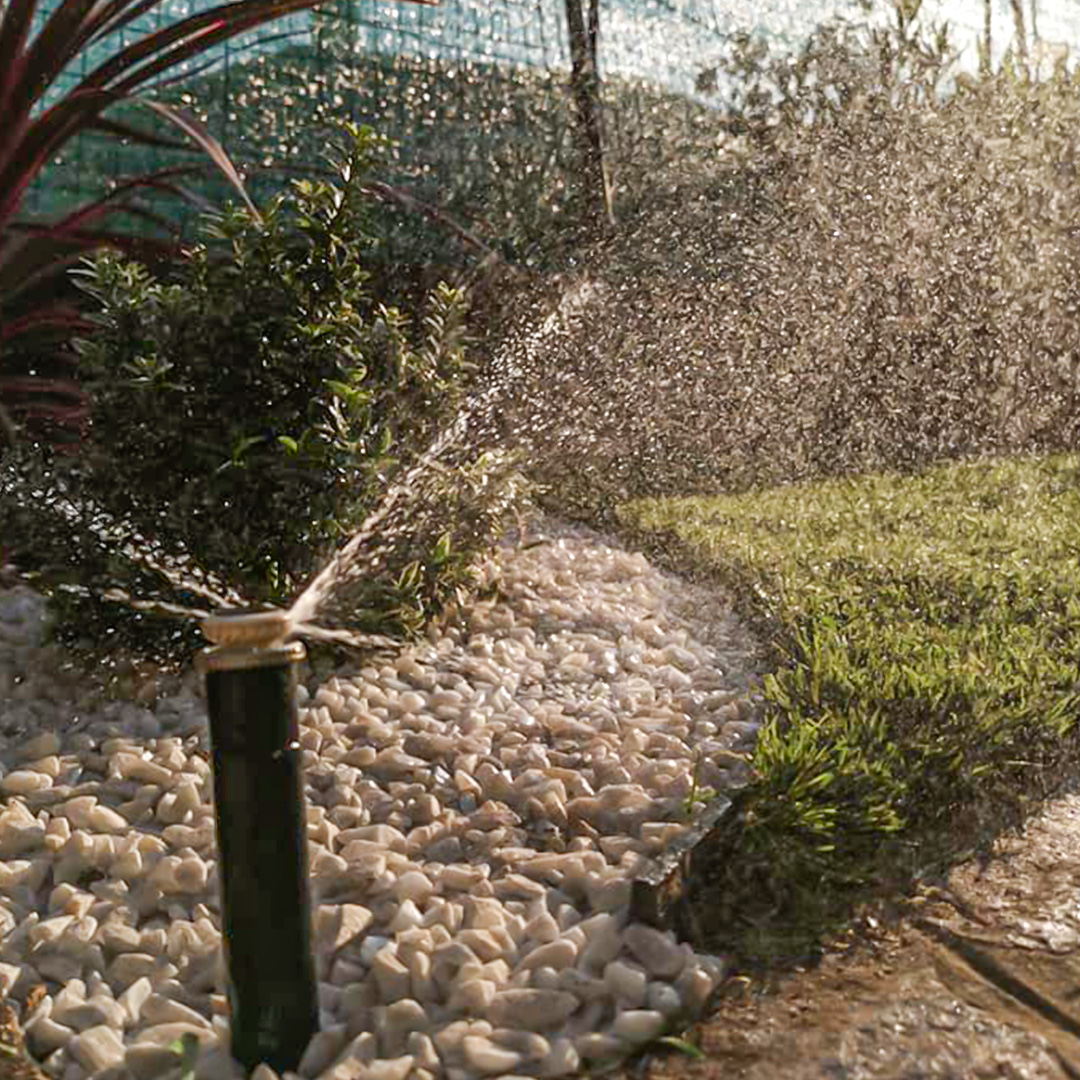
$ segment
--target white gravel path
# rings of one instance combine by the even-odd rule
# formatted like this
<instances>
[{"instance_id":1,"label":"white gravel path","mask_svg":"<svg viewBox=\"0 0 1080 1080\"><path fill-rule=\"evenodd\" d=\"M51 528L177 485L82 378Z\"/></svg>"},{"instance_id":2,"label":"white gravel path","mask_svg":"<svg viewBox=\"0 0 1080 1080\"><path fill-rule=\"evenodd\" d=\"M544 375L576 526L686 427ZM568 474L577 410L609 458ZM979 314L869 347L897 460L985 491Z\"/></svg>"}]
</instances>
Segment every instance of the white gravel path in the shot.
<instances>
[{"instance_id":1,"label":"white gravel path","mask_svg":"<svg viewBox=\"0 0 1080 1080\"><path fill-rule=\"evenodd\" d=\"M687 826L686 801L695 780L722 791L742 783L756 734L754 645L716 594L658 570L596 532L545 521L524 546L502 545L483 570L498 592L382 666L347 670L299 689L322 1026L298 1071L329 1080L466 1080L489 1075L563 1076L625 1054L699 1010L723 974L724 963L628 919L629 886L636 868ZM18 587L0 592L0 991L19 1002L42 983L47 991L26 1019L30 1048L56 1078L162 1076L176 1059L167 1046L188 1030L201 1040L198 1080L232 1077L220 956L216 855L204 701L194 672L155 700L150 682L137 700L107 701L86 692L61 650L43 646L41 598Z\"/></svg>"}]
</instances>

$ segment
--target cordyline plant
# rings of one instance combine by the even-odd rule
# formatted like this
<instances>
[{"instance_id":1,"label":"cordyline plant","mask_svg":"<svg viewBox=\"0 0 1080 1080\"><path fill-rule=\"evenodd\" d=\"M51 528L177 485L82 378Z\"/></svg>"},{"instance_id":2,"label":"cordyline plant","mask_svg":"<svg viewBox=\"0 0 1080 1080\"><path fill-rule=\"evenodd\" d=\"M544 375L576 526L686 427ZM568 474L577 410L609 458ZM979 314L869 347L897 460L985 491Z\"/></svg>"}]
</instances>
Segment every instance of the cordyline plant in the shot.
<instances>
[{"instance_id":1,"label":"cordyline plant","mask_svg":"<svg viewBox=\"0 0 1080 1080\"><path fill-rule=\"evenodd\" d=\"M164 227L163 220L134 201L136 194L155 190L192 197L180 181L193 168L186 164L123 180L106 193L52 221L34 221L19 217L25 193L67 142L88 131L147 145L189 149L194 142L249 203L239 174L217 140L192 117L161 102L137 97L136 92L179 66L238 35L285 15L318 6L323 0L239 0L192 15L128 44L83 76L69 92L46 104L52 85L90 49L160 6L163 0L63 0L32 34L39 0L0 0L0 367L0 447L20 437L16 417L43 418L62 428L81 425L86 408L75 379L56 374L75 362L65 346L84 325L76 308L64 299L63 272L93 250L112 246L140 256L168 254L174 246L115 227L119 212ZM135 102L177 127L189 142L176 141L104 114L119 102ZM16 351L36 357L26 374L5 373L4 363ZM42 372L40 358L48 354L52 370L47 378Z\"/></svg>"}]
</instances>

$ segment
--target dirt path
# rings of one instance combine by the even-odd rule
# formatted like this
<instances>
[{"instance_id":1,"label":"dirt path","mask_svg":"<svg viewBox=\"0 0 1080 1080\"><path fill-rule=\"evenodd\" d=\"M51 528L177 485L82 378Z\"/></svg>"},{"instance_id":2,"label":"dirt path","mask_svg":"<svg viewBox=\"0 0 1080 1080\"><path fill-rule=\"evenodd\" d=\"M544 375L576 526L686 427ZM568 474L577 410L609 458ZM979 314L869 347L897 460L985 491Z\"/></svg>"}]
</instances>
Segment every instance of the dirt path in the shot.
<instances>
[{"instance_id":1,"label":"dirt path","mask_svg":"<svg viewBox=\"0 0 1080 1080\"><path fill-rule=\"evenodd\" d=\"M708 1058L699 1062L681 1054L648 1057L630 1071L636 1080L955 1080L994 1078L1057 1080L1080 1078L1080 795L1070 794L1050 802L1022 835L1001 840L989 864L967 863L953 871L947 890L931 890L890 927L869 920L846 946L829 951L817 968L788 975L769 993L750 993L744 983L730 983L717 1013L691 1034Z\"/></svg>"}]
</instances>

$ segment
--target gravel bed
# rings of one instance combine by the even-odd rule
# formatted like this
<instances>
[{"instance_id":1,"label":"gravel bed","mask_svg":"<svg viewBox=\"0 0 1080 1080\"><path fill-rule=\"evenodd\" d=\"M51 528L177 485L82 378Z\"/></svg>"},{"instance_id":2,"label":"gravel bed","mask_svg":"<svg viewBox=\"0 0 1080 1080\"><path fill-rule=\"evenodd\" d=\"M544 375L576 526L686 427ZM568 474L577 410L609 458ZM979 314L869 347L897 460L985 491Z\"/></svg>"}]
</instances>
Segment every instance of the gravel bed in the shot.
<instances>
[{"instance_id":1,"label":"gravel bed","mask_svg":"<svg viewBox=\"0 0 1080 1080\"><path fill-rule=\"evenodd\" d=\"M329 1080L463 1080L490 1075L561 1076L623 1056L700 1010L724 973L723 959L700 955L668 934L628 921L629 884L636 868L685 828L694 784L726 791L744 782L757 729L755 647L720 596L665 573L597 533L544 520L520 543L500 546L482 572L497 591L381 666L343 668L299 687L321 1025L298 1069L301 1076ZM24 1020L30 1049L54 1077L162 1077L177 1061L169 1046L186 1031L200 1039L197 1080L225 1080L239 1074L229 1056L217 897L218 879L204 700L194 672L156 694L152 680L120 702L92 694L58 649L42 645L42 599L23 587L0 591L0 996L30 1003Z\"/></svg>"}]
</instances>

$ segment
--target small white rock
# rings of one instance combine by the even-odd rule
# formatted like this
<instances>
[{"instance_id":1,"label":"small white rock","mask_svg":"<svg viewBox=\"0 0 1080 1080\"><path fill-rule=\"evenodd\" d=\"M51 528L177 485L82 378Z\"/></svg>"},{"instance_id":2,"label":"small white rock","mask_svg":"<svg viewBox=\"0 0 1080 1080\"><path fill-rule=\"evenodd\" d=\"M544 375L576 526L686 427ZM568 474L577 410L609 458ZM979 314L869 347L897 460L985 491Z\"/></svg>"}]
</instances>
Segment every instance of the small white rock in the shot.
<instances>
[{"instance_id":1,"label":"small white rock","mask_svg":"<svg viewBox=\"0 0 1080 1080\"><path fill-rule=\"evenodd\" d=\"M466 1035L462 1041L465 1063L472 1069L482 1074L509 1074L521 1061L521 1055L510 1050L497 1046L486 1037L474 1035Z\"/></svg>"},{"instance_id":2,"label":"small white rock","mask_svg":"<svg viewBox=\"0 0 1080 1080\"><path fill-rule=\"evenodd\" d=\"M126 1068L136 1080L157 1080L180 1063L180 1057L176 1052L164 1046L139 1042L127 1046L124 1057L124 1064Z\"/></svg>"},{"instance_id":3,"label":"small white rock","mask_svg":"<svg viewBox=\"0 0 1080 1080\"><path fill-rule=\"evenodd\" d=\"M686 957L670 932L663 932L640 923L635 923L628 926L623 933L623 942L651 975L661 979L674 979L683 968Z\"/></svg>"},{"instance_id":4,"label":"small white rock","mask_svg":"<svg viewBox=\"0 0 1080 1080\"><path fill-rule=\"evenodd\" d=\"M88 1072L94 1073L122 1064L125 1054L125 1048L119 1035L111 1028L106 1025L100 1025L88 1029L76 1036L69 1044L70 1053Z\"/></svg>"},{"instance_id":5,"label":"small white rock","mask_svg":"<svg viewBox=\"0 0 1080 1080\"><path fill-rule=\"evenodd\" d=\"M510 988L497 994L490 1008L490 1019L499 1026L518 1026L539 1031L551 1030L563 1024L579 1005L578 999L571 994L558 990L524 989Z\"/></svg>"},{"instance_id":6,"label":"small white rock","mask_svg":"<svg viewBox=\"0 0 1080 1080\"><path fill-rule=\"evenodd\" d=\"M316 1032L311 1039L297 1068L301 1076L313 1078L327 1070L341 1053L347 1040L347 1034L345 1025L331 1025Z\"/></svg>"},{"instance_id":7,"label":"small white rock","mask_svg":"<svg viewBox=\"0 0 1080 1080\"><path fill-rule=\"evenodd\" d=\"M406 1055L399 1058L375 1060L356 1066L354 1075L357 1080L406 1080L413 1066L413 1059L411 1055Z\"/></svg>"},{"instance_id":8,"label":"small white rock","mask_svg":"<svg viewBox=\"0 0 1080 1080\"><path fill-rule=\"evenodd\" d=\"M630 1008L638 1008L645 1004L648 984L647 974L642 969L619 960L614 960L604 968L604 981L610 993Z\"/></svg>"},{"instance_id":9,"label":"small white rock","mask_svg":"<svg viewBox=\"0 0 1080 1080\"><path fill-rule=\"evenodd\" d=\"M667 1019L662 1013L652 1010L628 1010L617 1014L612 1030L616 1036L636 1045L650 1042L663 1033L667 1026Z\"/></svg>"},{"instance_id":10,"label":"small white rock","mask_svg":"<svg viewBox=\"0 0 1080 1080\"><path fill-rule=\"evenodd\" d=\"M42 1059L60 1048L65 1047L76 1034L73 1029L60 1023L48 1016L40 1016L27 1026L26 1032L30 1048L36 1058Z\"/></svg>"}]
</instances>

